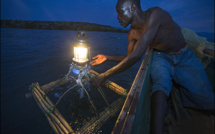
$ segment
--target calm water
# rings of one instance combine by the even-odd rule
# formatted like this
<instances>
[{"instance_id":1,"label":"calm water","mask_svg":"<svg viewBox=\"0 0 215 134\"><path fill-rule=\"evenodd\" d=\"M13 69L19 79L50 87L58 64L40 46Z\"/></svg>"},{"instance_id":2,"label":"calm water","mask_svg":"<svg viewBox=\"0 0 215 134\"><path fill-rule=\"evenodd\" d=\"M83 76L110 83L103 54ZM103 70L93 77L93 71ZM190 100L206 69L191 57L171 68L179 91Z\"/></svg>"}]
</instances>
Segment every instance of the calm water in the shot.
<instances>
[{"instance_id":1,"label":"calm water","mask_svg":"<svg viewBox=\"0 0 215 134\"><path fill-rule=\"evenodd\" d=\"M35 100L31 97L27 99L24 95L29 92L29 85L34 82L38 82L43 85L55 80L65 75L68 71L71 60L71 52L70 54L71 43L76 36L77 32L73 31L45 30L17 29L1 29L1 133L8 134L46 134L53 133L45 116L35 102ZM121 33L99 32L87 32L92 52L91 55L94 56L98 54L115 55L119 55L126 54L127 48L127 34ZM80 118L85 119L85 121L89 120L89 117L85 118L85 116L94 115L90 112L86 96L82 99L74 96L78 96L77 92L74 91L64 98L64 102L60 104L59 109L68 119L70 123ZM141 62L139 62L128 70L109 79L129 90ZM99 131L99 133L110 133L118 115L115 117L108 121ZM113 62L107 62L99 66L93 67L91 68L101 73L117 64ZM94 98L96 105L100 105L101 98L97 93ZM53 91L53 99L58 99L60 94L56 95L57 91ZM73 128L78 129L82 124L71 124ZM107 93L108 96L114 96L114 93ZM79 105L77 107L77 101ZM78 120L80 122L84 122L82 121Z\"/></svg>"}]
</instances>

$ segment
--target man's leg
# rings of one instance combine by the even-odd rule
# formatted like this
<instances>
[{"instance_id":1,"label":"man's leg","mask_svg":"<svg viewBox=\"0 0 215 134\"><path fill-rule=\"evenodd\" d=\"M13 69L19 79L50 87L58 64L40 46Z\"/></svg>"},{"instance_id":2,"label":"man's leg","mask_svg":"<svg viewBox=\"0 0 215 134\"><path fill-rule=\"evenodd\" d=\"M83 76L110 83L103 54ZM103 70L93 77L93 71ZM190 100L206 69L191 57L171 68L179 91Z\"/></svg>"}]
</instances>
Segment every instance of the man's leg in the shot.
<instances>
[{"instance_id":1,"label":"man's leg","mask_svg":"<svg viewBox=\"0 0 215 134\"><path fill-rule=\"evenodd\" d=\"M198 109L210 110L214 109L214 93L213 88L202 65L198 59L195 56L191 49L189 48L184 54L180 55L182 59L180 61L176 69L175 74L173 78L177 84L178 84L182 87L180 91L181 93L182 101L184 106L187 107Z\"/></svg>"},{"instance_id":2,"label":"man's leg","mask_svg":"<svg viewBox=\"0 0 215 134\"><path fill-rule=\"evenodd\" d=\"M160 52L154 51L153 54L152 64L151 69L152 87L151 106L151 121L150 128L151 134L160 134L163 132L164 120L164 116L166 115L167 105L167 99L171 91L173 83L172 82L171 67L172 69L171 61L171 57L166 54Z\"/></svg>"},{"instance_id":3,"label":"man's leg","mask_svg":"<svg viewBox=\"0 0 215 134\"><path fill-rule=\"evenodd\" d=\"M151 118L150 133L153 134L162 134L163 130L164 123L164 119L166 114L167 106L167 97L165 93L163 91L159 90L157 91L152 94L151 101Z\"/></svg>"}]
</instances>

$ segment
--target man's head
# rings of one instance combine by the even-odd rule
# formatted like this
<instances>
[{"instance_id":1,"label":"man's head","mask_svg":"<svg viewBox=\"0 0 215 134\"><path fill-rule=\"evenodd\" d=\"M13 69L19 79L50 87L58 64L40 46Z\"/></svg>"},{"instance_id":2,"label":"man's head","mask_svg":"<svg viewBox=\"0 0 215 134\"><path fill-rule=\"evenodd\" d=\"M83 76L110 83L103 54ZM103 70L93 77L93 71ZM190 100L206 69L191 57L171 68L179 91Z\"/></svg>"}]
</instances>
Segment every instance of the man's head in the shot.
<instances>
[{"instance_id":1,"label":"man's head","mask_svg":"<svg viewBox=\"0 0 215 134\"><path fill-rule=\"evenodd\" d=\"M136 11L136 9L141 9L140 4L140 0L118 0L116 7L116 8L118 15L117 19L119 20L120 25L124 26L122 27L127 27L128 25L132 23L134 15L134 14Z\"/></svg>"}]
</instances>

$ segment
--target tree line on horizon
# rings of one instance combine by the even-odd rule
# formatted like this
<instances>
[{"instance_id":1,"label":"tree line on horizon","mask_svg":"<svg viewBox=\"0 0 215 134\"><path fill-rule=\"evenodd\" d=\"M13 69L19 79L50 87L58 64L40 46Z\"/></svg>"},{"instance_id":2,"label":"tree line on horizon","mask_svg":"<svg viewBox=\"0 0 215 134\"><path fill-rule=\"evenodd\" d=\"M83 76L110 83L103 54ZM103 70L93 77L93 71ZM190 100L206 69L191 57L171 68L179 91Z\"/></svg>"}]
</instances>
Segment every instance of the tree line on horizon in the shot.
<instances>
[{"instance_id":1,"label":"tree line on horizon","mask_svg":"<svg viewBox=\"0 0 215 134\"><path fill-rule=\"evenodd\" d=\"M129 30L124 30L119 28L115 28L110 26L98 24L86 22L79 22L61 21L34 21L16 20L1 20L1 28L13 28L30 29L39 29L56 30L73 30L94 31L111 32L118 32L127 33L128 31Z\"/></svg>"}]
</instances>

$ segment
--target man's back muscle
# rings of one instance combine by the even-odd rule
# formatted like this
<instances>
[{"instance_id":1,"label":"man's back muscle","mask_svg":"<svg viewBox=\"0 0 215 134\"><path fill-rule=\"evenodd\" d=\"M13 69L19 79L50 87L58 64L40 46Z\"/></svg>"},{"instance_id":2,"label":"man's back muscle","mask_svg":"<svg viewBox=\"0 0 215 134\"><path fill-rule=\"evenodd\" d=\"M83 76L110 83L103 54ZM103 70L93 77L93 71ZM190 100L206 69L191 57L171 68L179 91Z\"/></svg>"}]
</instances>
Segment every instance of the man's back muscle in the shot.
<instances>
[{"instance_id":1,"label":"man's back muscle","mask_svg":"<svg viewBox=\"0 0 215 134\"><path fill-rule=\"evenodd\" d=\"M147 32L143 30L146 29L150 19L150 17L154 17L161 16L160 25L158 29L155 37L149 46L157 50L164 52L173 52L178 50L183 47L186 43L185 42L180 28L172 19L172 18L169 13L165 11L158 7L154 7L145 11L145 19L144 23L139 28L135 27L131 27L128 34L128 38L129 42L133 40L137 40L136 41L141 38L141 35L145 32ZM156 16L155 13L152 12L156 12Z\"/></svg>"}]
</instances>

